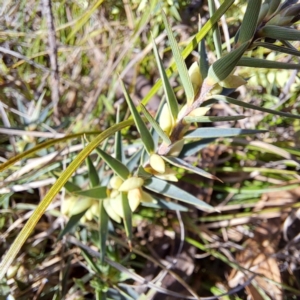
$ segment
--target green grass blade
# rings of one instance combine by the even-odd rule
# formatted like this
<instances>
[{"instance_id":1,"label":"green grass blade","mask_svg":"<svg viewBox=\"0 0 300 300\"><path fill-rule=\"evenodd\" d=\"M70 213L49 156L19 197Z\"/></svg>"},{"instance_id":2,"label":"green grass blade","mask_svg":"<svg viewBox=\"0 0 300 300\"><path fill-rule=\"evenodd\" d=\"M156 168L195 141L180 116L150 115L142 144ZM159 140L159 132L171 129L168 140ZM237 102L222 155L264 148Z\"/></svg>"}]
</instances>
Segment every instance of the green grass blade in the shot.
<instances>
[{"instance_id":1,"label":"green grass blade","mask_svg":"<svg viewBox=\"0 0 300 300\"><path fill-rule=\"evenodd\" d=\"M170 83L162 62L158 52L156 44L152 36L153 48L156 60L159 71L167 101L170 110L174 120L176 120L178 115L179 110L178 105L177 99L173 90Z\"/></svg>"},{"instance_id":2,"label":"green grass blade","mask_svg":"<svg viewBox=\"0 0 300 300\"><path fill-rule=\"evenodd\" d=\"M224 121L235 121L240 120L246 118L246 116L240 115L236 116L224 116L220 117L206 116L198 116L200 117L194 116L186 116L184 119L184 121L188 123L192 123L196 122L203 123L215 122Z\"/></svg>"},{"instance_id":3,"label":"green grass blade","mask_svg":"<svg viewBox=\"0 0 300 300\"><path fill-rule=\"evenodd\" d=\"M261 107L248 103L232 98L220 95L216 95L218 96L213 96L212 99L208 100L204 102L203 103L204 106L209 105L218 101L234 104L241 107L248 108L276 115L282 116L295 119L300 119L300 115L296 115L288 113L283 112Z\"/></svg>"},{"instance_id":4,"label":"green grass blade","mask_svg":"<svg viewBox=\"0 0 300 300\"><path fill-rule=\"evenodd\" d=\"M215 49L217 56L218 60L222 55L222 44L220 30L218 24L215 24L213 27L213 38ZM208 0L210 17L214 15L216 9L214 0ZM206 77L201 77L204 78Z\"/></svg>"},{"instance_id":5,"label":"green grass blade","mask_svg":"<svg viewBox=\"0 0 300 300\"><path fill-rule=\"evenodd\" d=\"M251 134L264 133L268 131L262 130L251 130L235 128L222 128L206 127L204 128L199 128L187 133L184 137L185 139L202 138L226 137L231 137L241 135L247 135Z\"/></svg>"},{"instance_id":6,"label":"green grass blade","mask_svg":"<svg viewBox=\"0 0 300 300\"><path fill-rule=\"evenodd\" d=\"M62 174L52 187L44 198L39 204L16 238L6 254L5 255L0 265L0 280L3 278L12 262L14 261L18 253L25 242L42 216L53 199L58 193L76 170L84 161L89 154L102 142L107 138L114 134L115 132L133 124L133 120L127 120L115 125L114 125L100 134L91 141L77 156Z\"/></svg>"},{"instance_id":7,"label":"green grass blade","mask_svg":"<svg viewBox=\"0 0 300 300\"><path fill-rule=\"evenodd\" d=\"M99 212L99 216L100 220L99 225L100 226L99 231L99 241L101 253L100 252L101 257L100 258L103 265L104 261L104 260L106 252L106 244L108 232L108 226L109 218L105 210L103 205L103 201L102 200L99 204L100 211Z\"/></svg>"},{"instance_id":8,"label":"green grass blade","mask_svg":"<svg viewBox=\"0 0 300 300\"><path fill-rule=\"evenodd\" d=\"M89 21L91 16L97 9L99 5L101 5L104 0L98 0L91 8L87 9L85 14L83 14L81 18L78 20L77 21L71 32L68 36L66 40L66 42L69 42L73 36L75 36L78 31L82 30L82 27L83 29L85 23Z\"/></svg>"},{"instance_id":9,"label":"green grass blade","mask_svg":"<svg viewBox=\"0 0 300 300\"><path fill-rule=\"evenodd\" d=\"M92 161L88 155L86 162L88 169L88 174L90 182L90 186L93 187L100 185L100 180L96 169Z\"/></svg>"},{"instance_id":10,"label":"green grass blade","mask_svg":"<svg viewBox=\"0 0 300 300\"><path fill-rule=\"evenodd\" d=\"M122 88L128 105L131 112L136 125L141 137L143 143L148 153L150 154L154 152L154 142L152 137L143 120L139 114L132 100L127 91L123 82L121 81Z\"/></svg>"},{"instance_id":11,"label":"green grass blade","mask_svg":"<svg viewBox=\"0 0 300 300\"><path fill-rule=\"evenodd\" d=\"M127 193L123 192L122 193L122 207L124 214L124 223L126 235L128 239L128 242L131 249L132 233L132 212L128 202Z\"/></svg>"},{"instance_id":12,"label":"green grass blade","mask_svg":"<svg viewBox=\"0 0 300 300\"><path fill-rule=\"evenodd\" d=\"M266 25L258 32L259 36L271 38L281 40L295 41L299 41L300 39L300 31L292 28L283 27L283 26L270 25Z\"/></svg>"},{"instance_id":13,"label":"green grass blade","mask_svg":"<svg viewBox=\"0 0 300 300\"><path fill-rule=\"evenodd\" d=\"M145 107L141 103L141 109L144 114L146 118L152 126L157 133L167 145L170 145L171 143L171 141L164 131L162 129L158 123L151 115Z\"/></svg>"},{"instance_id":14,"label":"green grass blade","mask_svg":"<svg viewBox=\"0 0 300 300\"><path fill-rule=\"evenodd\" d=\"M118 130L115 134L115 158L120 161L122 162L123 160L122 141L121 136L121 132L119 131ZM116 123L117 125L120 121L120 107L119 105L117 109Z\"/></svg>"},{"instance_id":15,"label":"green grass blade","mask_svg":"<svg viewBox=\"0 0 300 300\"><path fill-rule=\"evenodd\" d=\"M176 186L168 183L162 180L153 177L147 181L144 187L152 191L177 200L196 206L198 209L207 211L207 210L211 211L215 211L213 207L190 194Z\"/></svg>"},{"instance_id":16,"label":"green grass blade","mask_svg":"<svg viewBox=\"0 0 300 300\"><path fill-rule=\"evenodd\" d=\"M202 169L195 167L189 164L185 161L179 158L173 157L163 157L163 159L164 159L171 164L177 167L182 168L191 172L199 175L210 179L222 181L219 179L215 176L207 172Z\"/></svg>"},{"instance_id":17,"label":"green grass blade","mask_svg":"<svg viewBox=\"0 0 300 300\"><path fill-rule=\"evenodd\" d=\"M126 166L121 162L110 155L106 153L102 150L98 148L97 151L98 153L111 169L119 176L124 180L126 180L130 174L130 172Z\"/></svg>"},{"instance_id":18,"label":"green grass blade","mask_svg":"<svg viewBox=\"0 0 300 300\"><path fill-rule=\"evenodd\" d=\"M260 11L262 1L260 0L250 0L252 1L248 1L247 7L244 16L239 32L238 41L237 45L241 45L247 42L251 41L256 31L257 23Z\"/></svg>"},{"instance_id":19,"label":"green grass blade","mask_svg":"<svg viewBox=\"0 0 300 300\"><path fill-rule=\"evenodd\" d=\"M190 79L186 65L184 60L182 56L177 43L174 37L171 29L168 23L167 18L164 12L162 10L162 14L163 20L167 33L170 44L174 58L179 74L181 80L183 85L187 100L187 104L190 105L193 103L195 95L194 96L194 91L192 83Z\"/></svg>"},{"instance_id":20,"label":"green grass blade","mask_svg":"<svg viewBox=\"0 0 300 300\"><path fill-rule=\"evenodd\" d=\"M186 59L194 49L212 28L214 24L216 24L223 15L231 6L235 1L236 0L225 0L216 12L206 23L202 28L189 43L183 51L182 54L182 59ZM162 85L162 81L160 78L143 99L141 103L145 106L150 100L157 92L161 86ZM175 61L166 71L166 73L168 77L173 73L176 71L176 66Z\"/></svg>"},{"instance_id":21,"label":"green grass blade","mask_svg":"<svg viewBox=\"0 0 300 300\"><path fill-rule=\"evenodd\" d=\"M105 186L93 186L93 188L86 190L82 191L78 191L78 190L74 192L76 195L79 195L95 199L105 199L107 196L107 192L106 194L107 187Z\"/></svg>"},{"instance_id":22,"label":"green grass blade","mask_svg":"<svg viewBox=\"0 0 300 300\"><path fill-rule=\"evenodd\" d=\"M257 68L282 69L290 69L295 70L293 69L299 70L300 68L300 64L293 64L281 62L273 61L269 60L261 59L246 57L242 57L239 61L237 65L240 66Z\"/></svg>"},{"instance_id":23,"label":"green grass blade","mask_svg":"<svg viewBox=\"0 0 300 300\"><path fill-rule=\"evenodd\" d=\"M61 142L64 142L73 139L91 135L97 135L101 132L97 132L94 131L90 132L85 132L74 134L68 135L64 137L47 141L39 144L34 147L15 156L0 165L0 172L6 169L20 160L30 156L37 152L41 150L49 147ZM133 121L132 120L128 126L132 125Z\"/></svg>"}]
</instances>

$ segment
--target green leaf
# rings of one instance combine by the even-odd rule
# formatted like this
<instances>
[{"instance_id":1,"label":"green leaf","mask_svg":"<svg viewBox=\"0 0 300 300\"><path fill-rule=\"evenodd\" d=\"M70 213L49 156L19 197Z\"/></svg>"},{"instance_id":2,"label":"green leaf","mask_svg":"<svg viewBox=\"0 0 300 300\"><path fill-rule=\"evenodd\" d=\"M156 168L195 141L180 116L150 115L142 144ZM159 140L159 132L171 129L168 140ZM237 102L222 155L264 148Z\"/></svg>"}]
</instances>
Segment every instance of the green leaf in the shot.
<instances>
[{"instance_id":1,"label":"green leaf","mask_svg":"<svg viewBox=\"0 0 300 300\"><path fill-rule=\"evenodd\" d=\"M139 165L139 161L141 160L142 153L144 149L145 148L141 148L135 152L128 160L126 163L126 165L130 172L132 173L137 166Z\"/></svg>"},{"instance_id":2,"label":"green leaf","mask_svg":"<svg viewBox=\"0 0 300 300\"><path fill-rule=\"evenodd\" d=\"M222 44L220 30L218 24L215 24L212 29L213 31L213 38L215 49L217 56L218 60L221 56L222 52ZM209 8L209 12L210 16L214 16L212 15L214 14L216 9L214 0L208 0ZM206 77L201 77L204 78Z\"/></svg>"},{"instance_id":3,"label":"green leaf","mask_svg":"<svg viewBox=\"0 0 300 300\"><path fill-rule=\"evenodd\" d=\"M278 69L294 69L299 70L300 68L300 64L293 64L281 62L273 61L269 60L261 59L246 57L242 57L239 61L237 65L240 66L257 68L261 68Z\"/></svg>"},{"instance_id":4,"label":"green leaf","mask_svg":"<svg viewBox=\"0 0 300 300\"><path fill-rule=\"evenodd\" d=\"M100 185L100 181L96 168L94 166L92 161L89 156L88 156L86 160L87 165L88 169L88 174L90 182L91 187L94 187Z\"/></svg>"},{"instance_id":5,"label":"green leaf","mask_svg":"<svg viewBox=\"0 0 300 300\"><path fill-rule=\"evenodd\" d=\"M100 218L99 227L100 225L99 232L99 239L101 254L101 261L103 265L105 257L106 251L106 244L108 232L108 226L109 218L107 214L103 205L103 201L102 200L99 204L100 211L99 212L99 220Z\"/></svg>"},{"instance_id":6,"label":"green leaf","mask_svg":"<svg viewBox=\"0 0 300 300\"><path fill-rule=\"evenodd\" d=\"M77 226L80 220L85 214L88 209L87 209L75 215L72 215L63 229L59 234L57 238L57 240L61 240L63 237L64 236L69 233L72 232L75 227L76 226Z\"/></svg>"},{"instance_id":7,"label":"green leaf","mask_svg":"<svg viewBox=\"0 0 300 300\"><path fill-rule=\"evenodd\" d=\"M264 130L253 130L234 128L222 128L206 127L204 128L199 128L189 132L184 136L185 139L202 138L226 137L230 137L240 135L244 135L261 133L265 133L268 131Z\"/></svg>"},{"instance_id":8,"label":"green leaf","mask_svg":"<svg viewBox=\"0 0 300 300\"><path fill-rule=\"evenodd\" d=\"M215 176L207 172L202 169L195 167L189 164L185 161L179 158L173 157L164 157L163 155L163 159L164 159L171 164L177 167L182 168L191 172L199 175L210 179L222 181Z\"/></svg>"},{"instance_id":9,"label":"green leaf","mask_svg":"<svg viewBox=\"0 0 300 300\"><path fill-rule=\"evenodd\" d=\"M168 105L174 120L176 120L179 111L177 99L172 88L162 62L158 52L156 44L152 35L153 48L160 75L162 81L165 94Z\"/></svg>"},{"instance_id":10,"label":"green leaf","mask_svg":"<svg viewBox=\"0 0 300 300\"><path fill-rule=\"evenodd\" d=\"M274 44L263 42L255 42L254 44L253 42L253 47L262 47L278 52L289 54L295 56L300 56L300 52L295 49L287 48L288 47L279 46Z\"/></svg>"},{"instance_id":11,"label":"green leaf","mask_svg":"<svg viewBox=\"0 0 300 300\"><path fill-rule=\"evenodd\" d=\"M296 41L300 40L300 34L299 30L294 29L280 26L272 25L264 25L258 32L259 36L262 37L266 37L275 39L279 40L283 40Z\"/></svg>"},{"instance_id":12,"label":"green leaf","mask_svg":"<svg viewBox=\"0 0 300 300\"><path fill-rule=\"evenodd\" d=\"M204 106L209 105L216 102L220 101L233 104L246 108L248 108L276 115L287 117L289 118L300 119L300 115L296 115L288 113L283 112L261 107L232 98L224 96L218 95L214 96L212 96L210 100L206 100L203 104Z\"/></svg>"},{"instance_id":13,"label":"green leaf","mask_svg":"<svg viewBox=\"0 0 300 300\"><path fill-rule=\"evenodd\" d=\"M124 214L124 223L126 235L127 236L130 248L131 248L132 234L132 213L127 196L127 193L123 192L122 193L122 207Z\"/></svg>"},{"instance_id":14,"label":"green leaf","mask_svg":"<svg viewBox=\"0 0 300 300\"><path fill-rule=\"evenodd\" d=\"M179 156L181 158L187 157L191 156L200 151L204 148L208 146L208 145L216 140L216 138L205 138L207 139L202 139L198 141L194 141L189 143L184 144L183 148Z\"/></svg>"},{"instance_id":15,"label":"green leaf","mask_svg":"<svg viewBox=\"0 0 300 300\"><path fill-rule=\"evenodd\" d=\"M189 43L183 51L182 54L183 59L186 59L191 53L199 43L207 34L212 28L214 24L216 24L219 20L231 6L234 2L234 0L225 0L217 10L215 14L208 20L202 28ZM157 92L161 86L162 85L162 81L160 78L143 99L141 103L145 106L149 101ZM176 71L176 63L174 62L166 71L166 73L168 77ZM205 78L206 76L202 77Z\"/></svg>"},{"instance_id":16,"label":"green leaf","mask_svg":"<svg viewBox=\"0 0 300 300\"><path fill-rule=\"evenodd\" d=\"M159 179L153 177L147 181L144 187L150 190L163 195L192 205L196 206L198 209L207 211L214 211L214 208L208 204L199 199L183 190L176 186Z\"/></svg>"},{"instance_id":17,"label":"green leaf","mask_svg":"<svg viewBox=\"0 0 300 300\"><path fill-rule=\"evenodd\" d=\"M155 197L154 197L157 202L156 203L148 202L141 202L141 205L146 207L157 208L173 210L182 211L188 211L188 208L185 207L174 202L168 201Z\"/></svg>"},{"instance_id":18,"label":"green leaf","mask_svg":"<svg viewBox=\"0 0 300 300\"><path fill-rule=\"evenodd\" d=\"M130 174L129 170L128 169L123 163L118 160L114 158L110 155L106 153L102 150L99 148L98 147L97 152L110 167L110 168L124 180L126 180Z\"/></svg>"},{"instance_id":19,"label":"green leaf","mask_svg":"<svg viewBox=\"0 0 300 300\"><path fill-rule=\"evenodd\" d=\"M163 20L167 33L170 44L174 58L179 74L181 80L183 85L187 100L187 104L190 105L193 103L195 95L194 96L194 91L192 83L190 79L186 65L184 60L181 54L177 43L174 37L171 29L168 23L167 18L164 12L162 10L162 14Z\"/></svg>"},{"instance_id":20,"label":"green leaf","mask_svg":"<svg viewBox=\"0 0 300 300\"><path fill-rule=\"evenodd\" d=\"M143 120L139 114L136 108L125 87L123 82L121 80L121 85L128 105L131 112L136 125L139 132L144 145L148 153L150 154L154 152L154 142L152 137Z\"/></svg>"},{"instance_id":21,"label":"green leaf","mask_svg":"<svg viewBox=\"0 0 300 300\"><path fill-rule=\"evenodd\" d=\"M186 116L184 119L185 122L190 123L196 122L205 123L213 122L226 121L233 121L240 120L246 118L246 116L240 115L238 116L223 116L219 117L207 116L198 116L200 117L194 116Z\"/></svg>"},{"instance_id":22,"label":"green leaf","mask_svg":"<svg viewBox=\"0 0 300 300\"><path fill-rule=\"evenodd\" d=\"M119 131L118 130L115 134L115 158L120 161L122 162L123 156L122 145L121 132ZM116 123L117 125L120 121L120 106L117 107Z\"/></svg>"},{"instance_id":23,"label":"green leaf","mask_svg":"<svg viewBox=\"0 0 300 300\"><path fill-rule=\"evenodd\" d=\"M78 191L74 191L75 194L91 198L96 199L103 199L107 198L107 192L106 194L107 187L105 186L95 186L92 188L87 190L81 191L83 190Z\"/></svg>"},{"instance_id":24,"label":"green leaf","mask_svg":"<svg viewBox=\"0 0 300 300\"><path fill-rule=\"evenodd\" d=\"M209 67L208 58L206 49L205 45L205 41L203 38L200 42L199 49L199 55L200 53L199 59L199 63L201 76L202 78L206 78L208 73Z\"/></svg>"},{"instance_id":25,"label":"green leaf","mask_svg":"<svg viewBox=\"0 0 300 300\"><path fill-rule=\"evenodd\" d=\"M241 45L247 42L251 41L256 31L259 13L260 13L261 4L262 0L250 0L252 1L248 1L247 7L244 16L239 32L238 41L237 45Z\"/></svg>"},{"instance_id":26,"label":"green leaf","mask_svg":"<svg viewBox=\"0 0 300 300\"><path fill-rule=\"evenodd\" d=\"M157 133L167 145L170 145L171 143L171 141L164 131L162 129L158 123L151 115L143 105L141 103L141 109L147 119Z\"/></svg>"},{"instance_id":27,"label":"green leaf","mask_svg":"<svg viewBox=\"0 0 300 300\"><path fill-rule=\"evenodd\" d=\"M211 65L208 71L208 77L213 83L217 83L227 78L231 73L237 65L240 59L249 46L250 42L246 42L241 45L241 46L234 50L229 53L223 57L219 59L214 63Z\"/></svg>"},{"instance_id":28,"label":"green leaf","mask_svg":"<svg viewBox=\"0 0 300 300\"><path fill-rule=\"evenodd\" d=\"M69 181L68 180L64 186L66 190L70 193L78 191L82 190L81 189L81 188L75 184ZM56 178L58 177L56 176L55 176Z\"/></svg>"}]
</instances>

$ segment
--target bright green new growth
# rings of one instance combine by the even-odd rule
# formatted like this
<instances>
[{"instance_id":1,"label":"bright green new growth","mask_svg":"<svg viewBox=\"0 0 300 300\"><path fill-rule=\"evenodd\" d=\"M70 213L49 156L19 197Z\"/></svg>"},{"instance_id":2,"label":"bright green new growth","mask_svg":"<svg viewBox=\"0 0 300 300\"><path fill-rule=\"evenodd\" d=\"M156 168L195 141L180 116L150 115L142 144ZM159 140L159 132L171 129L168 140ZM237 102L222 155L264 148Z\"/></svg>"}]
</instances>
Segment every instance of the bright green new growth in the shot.
<instances>
[{"instance_id":1,"label":"bright green new growth","mask_svg":"<svg viewBox=\"0 0 300 300\"><path fill-rule=\"evenodd\" d=\"M237 42L233 50L223 55L207 69L204 39L201 43L200 64L201 81L199 92L195 92L192 79L166 17L162 11L162 18L166 28L170 45L186 97L185 106L180 110L176 96L168 79L168 72L164 70L156 45L153 40L154 54L163 86L167 104L161 115L162 120L167 120L166 129L160 127L162 123L155 120L145 106L141 105L141 110L145 117L141 116L122 82L125 99L133 120L120 121L120 111L117 115L116 125L107 129L89 142L61 175L32 215L2 261L0 268L0 279L4 276L9 266L17 255L20 249L55 196L65 186L70 195L68 205L76 207L79 198L82 205L71 213L71 207L66 208L66 214L71 216L69 226L74 227L80 220L90 221L95 219L99 220L99 248L101 252L101 262L105 261L105 253L109 222L114 221L118 223L123 221L130 248L132 240L132 215L139 205L154 204L161 209L166 207L149 192L154 192L163 197L168 197L210 212L214 211L213 207L169 182L178 179L178 168L213 180L218 178L206 171L192 165L184 160L185 156L200 149L198 140L217 138L264 133L264 130L244 130L236 128L194 128L194 123L241 120L245 116L216 117L204 116L215 102L229 103L241 107L292 118L300 118L296 115L261 107L228 97L222 94L224 85L229 82L237 66L300 69L298 65L257 59L242 56L254 46L269 48L264 39L269 38L280 40L298 40L300 36L297 30L280 26L288 21L273 19L276 24L262 24L263 20L280 15L279 1L265 1L261 6L261 1L250 1L237 37ZM121 145L125 140L121 133L122 128L135 125L139 133L141 150L134 158L135 166L129 168ZM69 182L73 174L85 160L87 165L90 188L84 191ZM56 143L50 140L8 161L0 166L0 170L7 168L19 160L45 147ZM109 169L109 176L103 169L101 173L96 168L90 155L94 150ZM283 53L299 55L297 50L284 44L275 49ZM105 140L114 136L114 150L108 147L102 149L98 148ZM147 162L141 159L143 149L149 156ZM151 126L159 141L156 147L154 135L147 125ZM131 146L131 141L126 139L126 143ZM175 209L182 208L175 203ZM222 8L229 5L227 0ZM114 209L112 203L119 205ZM218 43L215 49L221 49ZM68 39L74 35L73 30ZM230 85L225 88L236 88ZM293 18L287 20L292 23ZM219 43L219 38L214 39Z\"/></svg>"}]
</instances>

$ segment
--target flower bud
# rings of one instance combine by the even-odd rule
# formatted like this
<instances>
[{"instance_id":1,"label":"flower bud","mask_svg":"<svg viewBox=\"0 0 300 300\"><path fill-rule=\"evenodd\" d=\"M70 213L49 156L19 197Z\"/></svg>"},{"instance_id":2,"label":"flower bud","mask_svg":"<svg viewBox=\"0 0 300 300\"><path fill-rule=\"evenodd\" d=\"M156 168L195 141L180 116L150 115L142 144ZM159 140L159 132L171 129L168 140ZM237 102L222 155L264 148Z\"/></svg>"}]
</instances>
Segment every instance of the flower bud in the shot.
<instances>
[{"instance_id":1,"label":"flower bud","mask_svg":"<svg viewBox=\"0 0 300 300\"><path fill-rule=\"evenodd\" d=\"M124 181L121 186L120 186L118 190L121 192L127 192L133 189L142 187L144 183L144 180L142 178L136 177L131 177Z\"/></svg>"},{"instance_id":2,"label":"flower bud","mask_svg":"<svg viewBox=\"0 0 300 300\"><path fill-rule=\"evenodd\" d=\"M110 180L110 185L112 189L118 189L121 185L123 182L123 181L120 177L115 175L116 176L113 176Z\"/></svg>"},{"instance_id":3,"label":"flower bud","mask_svg":"<svg viewBox=\"0 0 300 300\"><path fill-rule=\"evenodd\" d=\"M169 136L173 128L174 122L173 123L173 118L171 114L170 110L167 103L165 103L163 107L160 115L159 124L163 131Z\"/></svg>"},{"instance_id":4,"label":"flower bud","mask_svg":"<svg viewBox=\"0 0 300 300\"><path fill-rule=\"evenodd\" d=\"M210 107L199 107L195 109L189 114L189 116L200 117L205 115L210 109Z\"/></svg>"},{"instance_id":5,"label":"flower bud","mask_svg":"<svg viewBox=\"0 0 300 300\"><path fill-rule=\"evenodd\" d=\"M219 82L219 84L223 87L227 88L231 88L235 89L239 87L240 86L244 85L248 82L241 77L236 75L229 75L227 78L222 81Z\"/></svg>"},{"instance_id":6,"label":"flower bud","mask_svg":"<svg viewBox=\"0 0 300 300\"><path fill-rule=\"evenodd\" d=\"M114 208L111 204L113 201L113 199L108 199L110 198L103 200L103 205L106 212L111 219L118 223L121 223L121 217L115 212ZM115 202L114 204L116 204Z\"/></svg>"},{"instance_id":7,"label":"flower bud","mask_svg":"<svg viewBox=\"0 0 300 300\"><path fill-rule=\"evenodd\" d=\"M194 62L191 66L188 71L189 75L190 78L193 86L195 96L196 95L197 95L202 85L203 81L200 71L200 70L199 66L197 62Z\"/></svg>"},{"instance_id":8,"label":"flower bud","mask_svg":"<svg viewBox=\"0 0 300 300\"><path fill-rule=\"evenodd\" d=\"M141 201L142 197L142 190L139 188L131 190L128 193L128 197L129 205L131 209L132 212L134 212L139 205Z\"/></svg>"},{"instance_id":9,"label":"flower bud","mask_svg":"<svg viewBox=\"0 0 300 300\"><path fill-rule=\"evenodd\" d=\"M163 174L165 171L165 162L162 158L162 157L157 154L154 153L150 155L150 159L149 162L151 167L157 172Z\"/></svg>"},{"instance_id":10,"label":"flower bud","mask_svg":"<svg viewBox=\"0 0 300 300\"><path fill-rule=\"evenodd\" d=\"M92 206L94 200L90 198L83 198L76 202L76 203L73 207L71 211L70 210L70 215L76 215L82 212Z\"/></svg>"}]
</instances>

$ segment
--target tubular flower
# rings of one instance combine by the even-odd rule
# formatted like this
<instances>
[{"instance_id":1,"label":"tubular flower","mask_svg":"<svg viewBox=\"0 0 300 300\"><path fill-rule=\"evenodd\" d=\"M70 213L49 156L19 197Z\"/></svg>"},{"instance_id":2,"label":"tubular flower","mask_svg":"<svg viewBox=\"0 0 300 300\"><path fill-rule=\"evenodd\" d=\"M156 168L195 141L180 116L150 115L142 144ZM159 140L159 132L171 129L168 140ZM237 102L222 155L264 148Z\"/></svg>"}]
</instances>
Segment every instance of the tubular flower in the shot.
<instances>
[{"instance_id":1,"label":"tubular flower","mask_svg":"<svg viewBox=\"0 0 300 300\"><path fill-rule=\"evenodd\" d=\"M110 181L110 187L113 188L108 190L108 197L103 200L103 205L109 217L118 223L125 217L124 214L122 200L122 193L126 194L131 211L134 212L137 208L141 202L149 202L156 203L156 200L149 194L143 191L142 188L144 181L141 177L130 177L124 181L116 176L114 176Z\"/></svg>"}]
</instances>

